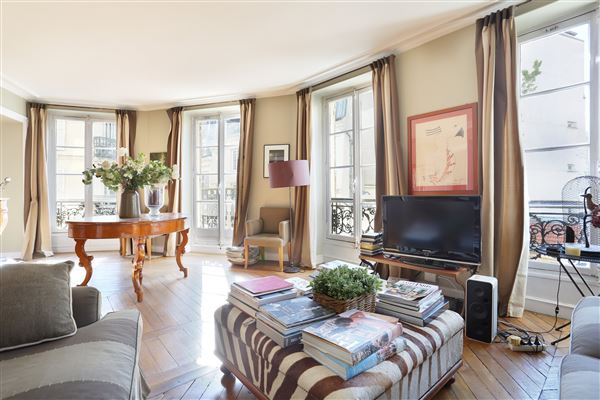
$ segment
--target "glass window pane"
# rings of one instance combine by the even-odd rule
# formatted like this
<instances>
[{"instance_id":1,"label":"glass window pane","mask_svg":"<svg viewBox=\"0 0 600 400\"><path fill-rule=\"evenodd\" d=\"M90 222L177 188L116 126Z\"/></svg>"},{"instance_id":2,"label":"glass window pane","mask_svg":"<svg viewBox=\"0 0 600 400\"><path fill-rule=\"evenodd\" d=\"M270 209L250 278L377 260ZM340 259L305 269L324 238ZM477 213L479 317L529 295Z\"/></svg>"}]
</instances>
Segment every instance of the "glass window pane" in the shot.
<instances>
[{"instance_id":1,"label":"glass window pane","mask_svg":"<svg viewBox=\"0 0 600 400\"><path fill-rule=\"evenodd\" d=\"M213 146L218 146L218 120L200 120L198 122L197 129L196 146L200 147Z\"/></svg>"},{"instance_id":2,"label":"glass window pane","mask_svg":"<svg viewBox=\"0 0 600 400\"><path fill-rule=\"evenodd\" d=\"M218 229L218 203L214 203L196 202L196 227L200 229Z\"/></svg>"},{"instance_id":3,"label":"glass window pane","mask_svg":"<svg viewBox=\"0 0 600 400\"><path fill-rule=\"evenodd\" d=\"M522 98L519 105L520 119L520 131L523 138L523 149L532 149L589 143L590 137L590 99L589 86L586 85L538 95Z\"/></svg>"},{"instance_id":4,"label":"glass window pane","mask_svg":"<svg viewBox=\"0 0 600 400\"><path fill-rule=\"evenodd\" d=\"M363 202L361 205L362 212L361 219L362 234L374 232L374 224L375 214L376 208L374 200L373 202Z\"/></svg>"},{"instance_id":5,"label":"glass window pane","mask_svg":"<svg viewBox=\"0 0 600 400\"><path fill-rule=\"evenodd\" d=\"M347 236L354 236L354 206L352 200L346 200L344 201L332 201L330 207L331 231L330 233L334 235Z\"/></svg>"},{"instance_id":6,"label":"glass window pane","mask_svg":"<svg viewBox=\"0 0 600 400\"><path fill-rule=\"evenodd\" d=\"M225 201L235 201L236 199L236 195L237 175L231 174L229 174L224 176L225 190Z\"/></svg>"},{"instance_id":7,"label":"glass window pane","mask_svg":"<svg viewBox=\"0 0 600 400\"><path fill-rule=\"evenodd\" d=\"M225 231L231 231L233 230L233 226L235 211L235 203L231 202L225 202L224 206L225 210L225 214L224 227Z\"/></svg>"},{"instance_id":8,"label":"glass window pane","mask_svg":"<svg viewBox=\"0 0 600 400\"><path fill-rule=\"evenodd\" d=\"M92 124L92 143L93 163L99 163L106 160L116 161L116 151L117 147L116 134L116 127L114 122L106 121L94 121Z\"/></svg>"},{"instance_id":9,"label":"glass window pane","mask_svg":"<svg viewBox=\"0 0 600 400\"><path fill-rule=\"evenodd\" d=\"M94 199L93 203L94 207L93 214L96 215L117 215L116 202L116 196L112 196L114 197L108 201Z\"/></svg>"},{"instance_id":10,"label":"glass window pane","mask_svg":"<svg viewBox=\"0 0 600 400\"><path fill-rule=\"evenodd\" d=\"M359 95L360 129L370 128L374 126L373 95L372 90L368 90L360 93Z\"/></svg>"},{"instance_id":11,"label":"glass window pane","mask_svg":"<svg viewBox=\"0 0 600 400\"><path fill-rule=\"evenodd\" d=\"M219 197L218 194L218 175L196 175L196 200L212 200L217 201Z\"/></svg>"},{"instance_id":12,"label":"glass window pane","mask_svg":"<svg viewBox=\"0 0 600 400\"><path fill-rule=\"evenodd\" d=\"M570 180L576 177L590 174L589 165L590 161L589 146L549 151L543 151L529 152L525 153L525 169L527 177L529 196L530 201L549 200L562 200L562 194L561 192L564 185Z\"/></svg>"},{"instance_id":13,"label":"glass window pane","mask_svg":"<svg viewBox=\"0 0 600 400\"><path fill-rule=\"evenodd\" d=\"M352 191L353 178L352 175L352 167L348 167L346 168L338 168L330 170L330 182L331 198L350 198L353 196Z\"/></svg>"},{"instance_id":14,"label":"glass window pane","mask_svg":"<svg viewBox=\"0 0 600 400\"><path fill-rule=\"evenodd\" d=\"M376 196L375 191L375 166L370 166L366 167L361 167L361 200L375 200Z\"/></svg>"},{"instance_id":15,"label":"glass window pane","mask_svg":"<svg viewBox=\"0 0 600 400\"><path fill-rule=\"evenodd\" d=\"M238 145L234 146L226 146L224 150L224 173L227 174L236 173L237 169L238 155Z\"/></svg>"},{"instance_id":16,"label":"glass window pane","mask_svg":"<svg viewBox=\"0 0 600 400\"><path fill-rule=\"evenodd\" d=\"M85 168L85 148L72 148L56 147L56 172L60 174L60 173L73 174L78 174L83 172ZM84 184L80 182L81 186Z\"/></svg>"},{"instance_id":17,"label":"glass window pane","mask_svg":"<svg viewBox=\"0 0 600 400\"><path fill-rule=\"evenodd\" d=\"M196 149L196 173L213 174L217 174L219 169L218 166L218 147L203 147Z\"/></svg>"},{"instance_id":18,"label":"glass window pane","mask_svg":"<svg viewBox=\"0 0 600 400\"><path fill-rule=\"evenodd\" d=\"M64 200L79 200L83 201L85 192L85 186L82 182L82 175L56 175L56 197L57 201Z\"/></svg>"},{"instance_id":19,"label":"glass window pane","mask_svg":"<svg viewBox=\"0 0 600 400\"><path fill-rule=\"evenodd\" d=\"M590 45L589 24L586 23L543 37L526 42L521 45L520 65L521 73L521 93L526 94L571 85L589 80L590 74L589 68L590 64Z\"/></svg>"},{"instance_id":20,"label":"glass window pane","mask_svg":"<svg viewBox=\"0 0 600 400\"><path fill-rule=\"evenodd\" d=\"M84 215L84 202L67 202L57 201L56 206L56 226L57 230L66 230L67 228L66 221L83 217Z\"/></svg>"},{"instance_id":21,"label":"glass window pane","mask_svg":"<svg viewBox=\"0 0 600 400\"><path fill-rule=\"evenodd\" d=\"M344 131L351 130L353 125L353 117L352 112L353 108L352 101L352 97L348 96L334 101L329 102L329 118L330 128L329 133L341 132Z\"/></svg>"},{"instance_id":22,"label":"glass window pane","mask_svg":"<svg viewBox=\"0 0 600 400\"><path fill-rule=\"evenodd\" d=\"M332 167L353 165L353 141L352 132L346 132L333 135L330 135L329 143L330 161L330 166Z\"/></svg>"},{"instance_id":23,"label":"glass window pane","mask_svg":"<svg viewBox=\"0 0 600 400\"><path fill-rule=\"evenodd\" d=\"M56 139L56 146L64 146L85 147L85 123L83 120L61 119L55 119Z\"/></svg>"},{"instance_id":24,"label":"glass window pane","mask_svg":"<svg viewBox=\"0 0 600 400\"><path fill-rule=\"evenodd\" d=\"M374 129L371 128L360 131L360 155L361 159L360 161L361 165L374 165L376 161L375 154Z\"/></svg>"},{"instance_id":25,"label":"glass window pane","mask_svg":"<svg viewBox=\"0 0 600 400\"><path fill-rule=\"evenodd\" d=\"M224 141L226 146L230 146L229 145L238 147L240 138L240 117L230 118L225 120L225 127L224 136L225 134Z\"/></svg>"}]
</instances>

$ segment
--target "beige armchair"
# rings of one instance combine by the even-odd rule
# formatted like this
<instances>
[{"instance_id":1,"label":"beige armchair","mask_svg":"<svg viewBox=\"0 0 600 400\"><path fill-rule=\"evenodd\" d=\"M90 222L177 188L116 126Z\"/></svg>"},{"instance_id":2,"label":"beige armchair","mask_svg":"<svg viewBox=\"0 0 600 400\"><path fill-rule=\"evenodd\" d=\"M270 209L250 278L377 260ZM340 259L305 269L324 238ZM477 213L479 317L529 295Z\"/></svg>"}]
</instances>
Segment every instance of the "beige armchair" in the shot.
<instances>
[{"instance_id":1,"label":"beige armchair","mask_svg":"<svg viewBox=\"0 0 600 400\"><path fill-rule=\"evenodd\" d=\"M284 265L284 256L283 251L285 246L288 246L288 259L291 259L290 232L290 224L289 220L290 212L290 208L274 207L262 207L260 210L260 219L246 221L246 236L244 243L245 269L248 265L248 254L249 246L270 247L278 247L278 254L280 270L283 271Z\"/></svg>"}]
</instances>

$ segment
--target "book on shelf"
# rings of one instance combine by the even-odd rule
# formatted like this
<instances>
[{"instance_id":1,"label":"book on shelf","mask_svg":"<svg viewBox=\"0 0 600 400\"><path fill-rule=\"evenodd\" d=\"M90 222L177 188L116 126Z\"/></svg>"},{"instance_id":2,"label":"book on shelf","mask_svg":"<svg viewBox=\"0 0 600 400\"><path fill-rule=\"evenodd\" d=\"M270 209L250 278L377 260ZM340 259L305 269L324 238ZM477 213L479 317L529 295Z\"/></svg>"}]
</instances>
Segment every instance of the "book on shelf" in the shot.
<instances>
[{"instance_id":1,"label":"book on shelf","mask_svg":"<svg viewBox=\"0 0 600 400\"><path fill-rule=\"evenodd\" d=\"M381 244L362 243L361 242L360 247L361 251L364 250L370 251L379 250L383 251Z\"/></svg>"},{"instance_id":2,"label":"book on shelf","mask_svg":"<svg viewBox=\"0 0 600 400\"><path fill-rule=\"evenodd\" d=\"M345 380L347 380L359 374L372 368L388 358L404 350L406 343L405 338L399 337L361 361L355 365L348 364L328 354L321 351L310 344L304 343L304 352Z\"/></svg>"},{"instance_id":3,"label":"book on shelf","mask_svg":"<svg viewBox=\"0 0 600 400\"><path fill-rule=\"evenodd\" d=\"M402 322L417 326L423 327L429 324L434 320L446 310L448 309L449 303L448 301L445 301L439 306L425 318L416 317L402 313L391 311L387 309L381 307L379 303L376 304L376 310L377 312L398 318Z\"/></svg>"},{"instance_id":4,"label":"book on shelf","mask_svg":"<svg viewBox=\"0 0 600 400\"><path fill-rule=\"evenodd\" d=\"M291 289L294 285L288 282L283 279L276 276L268 276L266 277L257 278L241 282L237 282L233 283L232 287L238 288L243 290L255 296L258 295L271 293L280 291L286 289Z\"/></svg>"},{"instance_id":5,"label":"book on shelf","mask_svg":"<svg viewBox=\"0 0 600 400\"><path fill-rule=\"evenodd\" d=\"M302 341L316 348L320 351L328 354L350 365L355 365L388 344L394 339L400 336L402 332L401 324L392 322L388 317L356 310L349 310L336 317L311 325L302 331Z\"/></svg>"},{"instance_id":6,"label":"book on shelf","mask_svg":"<svg viewBox=\"0 0 600 400\"><path fill-rule=\"evenodd\" d=\"M280 346L284 348L301 342L301 329L296 332L285 335L272 328L269 324L258 318L256 324L257 329L263 333L271 339Z\"/></svg>"}]
</instances>

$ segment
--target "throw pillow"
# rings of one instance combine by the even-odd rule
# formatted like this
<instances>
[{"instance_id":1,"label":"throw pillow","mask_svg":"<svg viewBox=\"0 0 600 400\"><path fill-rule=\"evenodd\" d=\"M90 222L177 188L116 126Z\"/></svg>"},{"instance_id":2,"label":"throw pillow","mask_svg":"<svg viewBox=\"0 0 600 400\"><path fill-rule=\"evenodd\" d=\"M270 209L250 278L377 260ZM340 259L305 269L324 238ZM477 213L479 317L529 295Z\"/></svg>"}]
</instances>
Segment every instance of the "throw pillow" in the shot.
<instances>
[{"instance_id":1,"label":"throw pillow","mask_svg":"<svg viewBox=\"0 0 600 400\"><path fill-rule=\"evenodd\" d=\"M2 322L0 326L0 352L63 338L75 334L77 329L72 310L72 297L70 285L70 272L73 266L73 262L69 261L64 263L50 264L40 264L20 263L0 265L0 314Z\"/></svg>"}]
</instances>

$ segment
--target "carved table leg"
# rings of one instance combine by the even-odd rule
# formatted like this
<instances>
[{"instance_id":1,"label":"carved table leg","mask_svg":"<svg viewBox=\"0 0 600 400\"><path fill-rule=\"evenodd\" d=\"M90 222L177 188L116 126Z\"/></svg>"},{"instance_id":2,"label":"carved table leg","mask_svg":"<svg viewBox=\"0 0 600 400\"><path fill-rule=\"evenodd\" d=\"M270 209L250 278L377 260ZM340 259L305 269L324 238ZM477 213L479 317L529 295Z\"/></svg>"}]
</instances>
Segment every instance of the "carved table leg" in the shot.
<instances>
[{"instance_id":1,"label":"carved table leg","mask_svg":"<svg viewBox=\"0 0 600 400\"><path fill-rule=\"evenodd\" d=\"M188 236L189 228L179 232L181 235L181 242L177 245L176 252L176 261L178 266L180 270L184 274L184 278L187 278L188 274L188 268L184 267L180 257L185 253L185 247L188 242Z\"/></svg>"},{"instance_id":2,"label":"carved table leg","mask_svg":"<svg viewBox=\"0 0 600 400\"><path fill-rule=\"evenodd\" d=\"M75 239L76 244L75 248L75 252L79 259L79 265L85 269L86 274L82 283L78 286L86 286L90 280L92 275L92 268L91 261L93 260L93 256L88 255L85 251L84 246L87 239Z\"/></svg>"},{"instance_id":3,"label":"carved table leg","mask_svg":"<svg viewBox=\"0 0 600 400\"><path fill-rule=\"evenodd\" d=\"M133 268L132 277L132 281L137 298L137 302L143 302L143 297L142 282L143 276L142 271L144 262L145 254L144 248L145 244L145 238L134 238L135 249L135 253L132 262Z\"/></svg>"}]
</instances>

